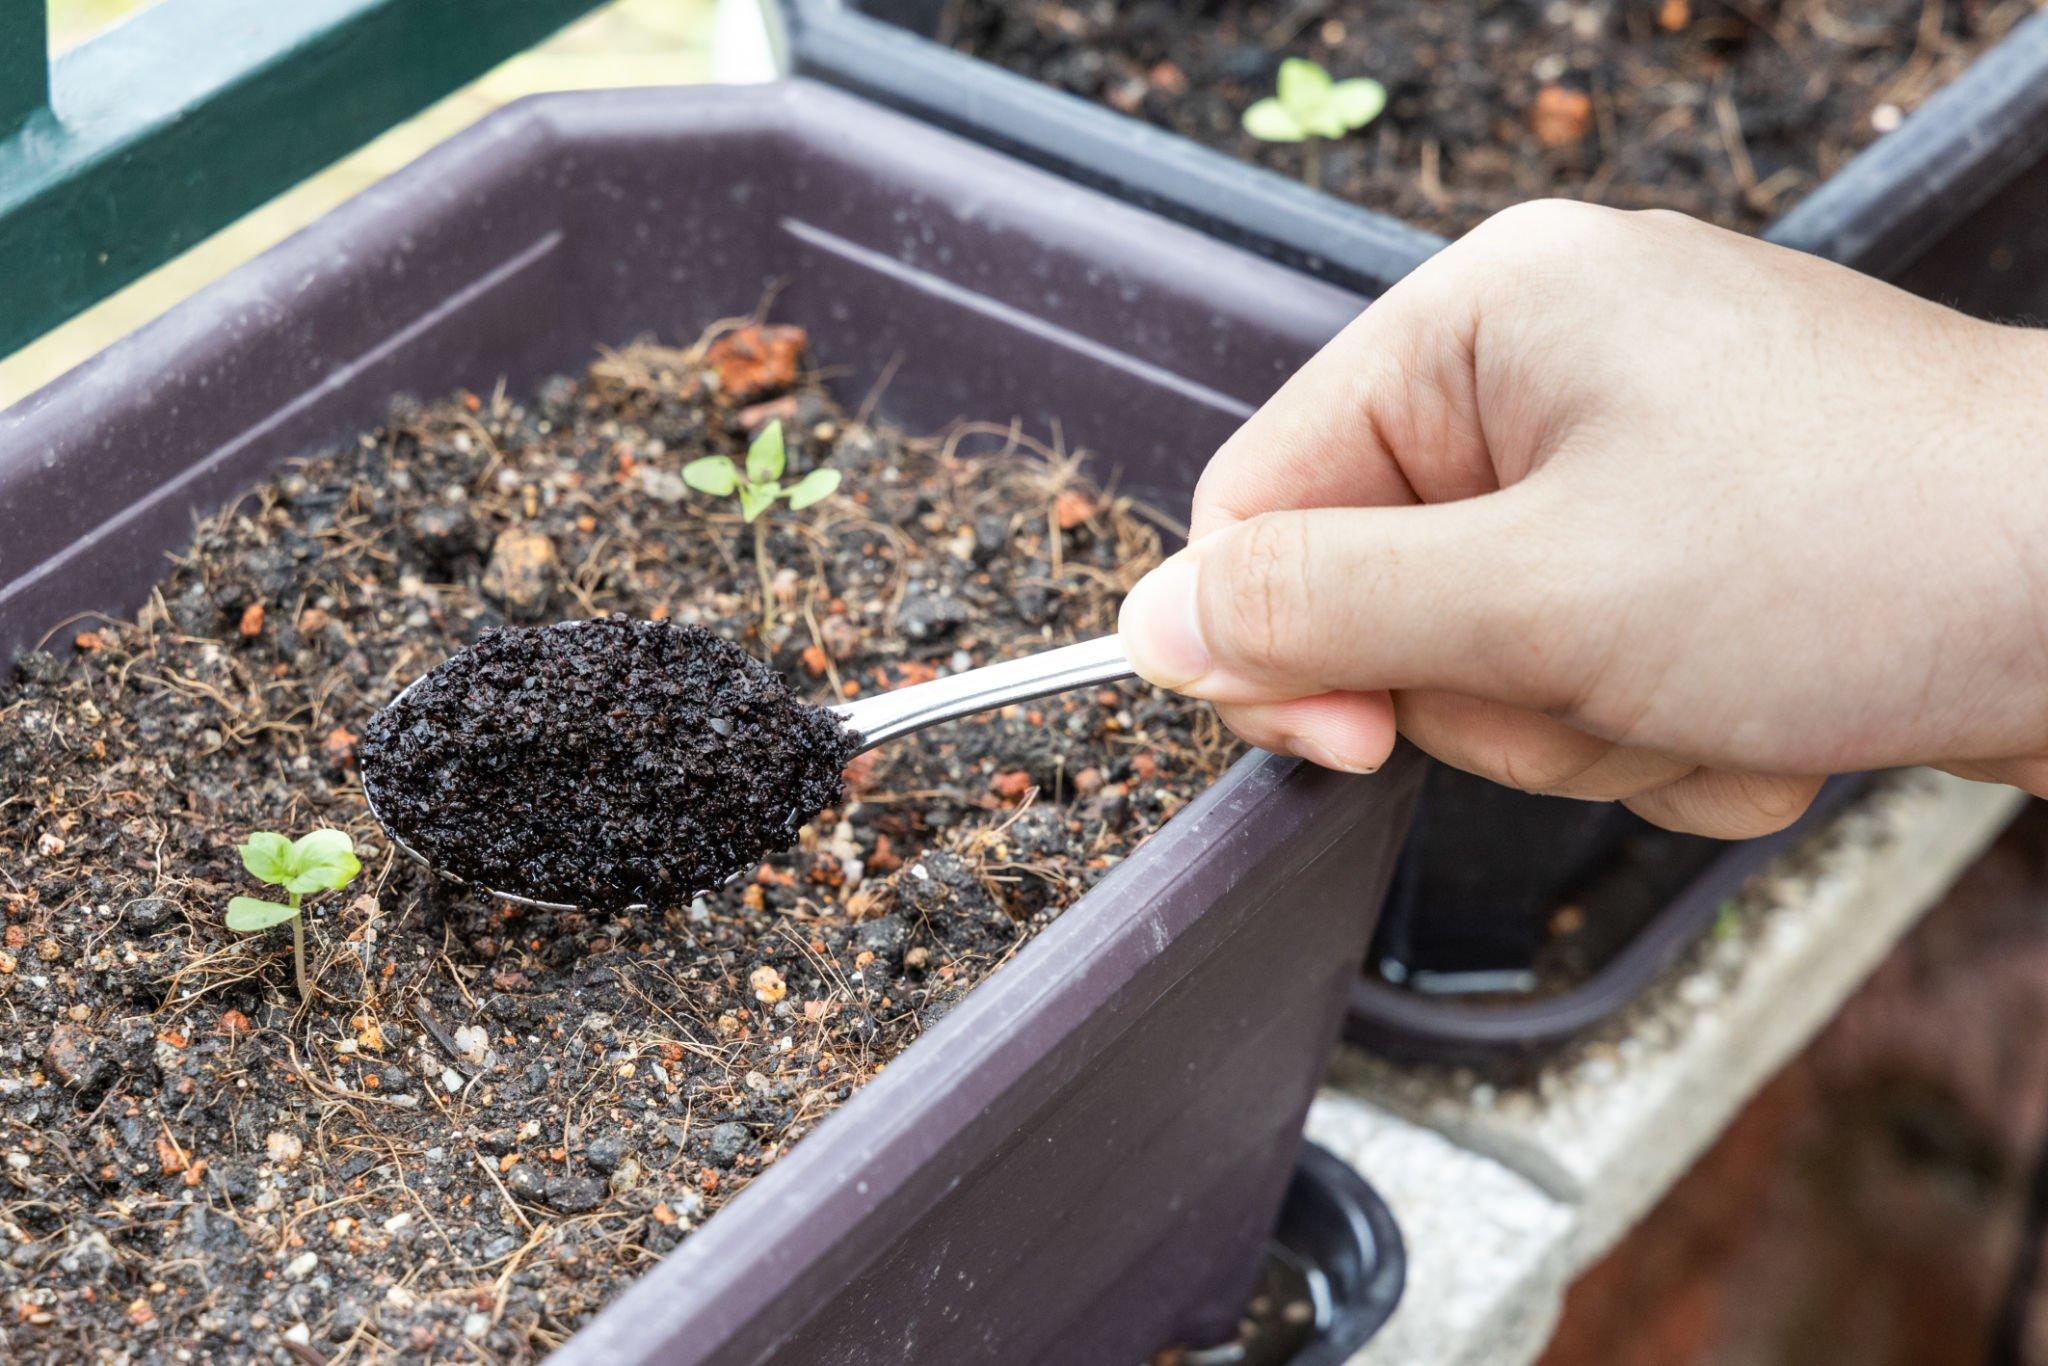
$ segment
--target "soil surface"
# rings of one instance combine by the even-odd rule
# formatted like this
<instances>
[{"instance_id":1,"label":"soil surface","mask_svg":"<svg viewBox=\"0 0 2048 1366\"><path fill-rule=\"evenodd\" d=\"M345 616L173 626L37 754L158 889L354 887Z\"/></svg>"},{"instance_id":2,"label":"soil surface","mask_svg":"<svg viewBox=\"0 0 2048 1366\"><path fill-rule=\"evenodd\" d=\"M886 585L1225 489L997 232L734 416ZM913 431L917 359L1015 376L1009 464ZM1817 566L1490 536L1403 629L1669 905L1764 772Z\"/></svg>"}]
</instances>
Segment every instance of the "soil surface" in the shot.
<instances>
[{"instance_id":1,"label":"soil surface","mask_svg":"<svg viewBox=\"0 0 2048 1366\"><path fill-rule=\"evenodd\" d=\"M796 680L813 701L906 683L1111 629L1121 593L1159 557L1160 537L1139 510L1084 481L1073 456L1026 445L1005 425L915 441L839 411L806 372L800 331L727 324L690 347L633 346L522 403L475 394L397 408L387 426L284 473L202 524L134 622L101 624L61 654L26 654L0 684L0 1355L15 1362L531 1360L557 1344L906 1047L1222 769L1233 749L1206 709L1136 687L1100 688L962 722L863 756L847 769L847 797L742 882L684 904L639 913L529 910L443 882L391 848L368 815L356 770L358 738L374 713L427 668L507 623L625 614L703 626ZM237 937L221 923L230 896L258 893L234 847L258 828L297 834L323 824L353 835L365 868L353 886L308 898L308 953L318 999L298 1004L285 931ZM845 474L841 494L800 513L769 513L762 561L736 510L687 491L679 468L705 453L733 455L771 418L784 421L794 475L827 461Z\"/></svg>"},{"instance_id":2,"label":"soil surface","mask_svg":"<svg viewBox=\"0 0 2048 1366\"><path fill-rule=\"evenodd\" d=\"M367 724L356 753L366 789L388 830L437 869L498 892L601 909L683 903L752 868L843 796L840 775L857 742L829 711L800 701L776 674L737 646L698 626L621 617L494 630L432 671Z\"/></svg>"},{"instance_id":3,"label":"soil surface","mask_svg":"<svg viewBox=\"0 0 2048 1366\"><path fill-rule=\"evenodd\" d=\"M1556 195L1630 208L1667 207L1747 232L1762 229L1951 79L2035 7L2032 0L1468 0L1396 5L1367 0L1169 2L1165 0L951 0L939 35L966 51L1412 223L1453 237L1510 203ZM1260 143L1241 130L1242 111L1272 91L1281 59L1314 59L1337 78L1374 77L1390 92L1385 113L1348 139L1320 145Z\"/></svg>"}]
</instances>

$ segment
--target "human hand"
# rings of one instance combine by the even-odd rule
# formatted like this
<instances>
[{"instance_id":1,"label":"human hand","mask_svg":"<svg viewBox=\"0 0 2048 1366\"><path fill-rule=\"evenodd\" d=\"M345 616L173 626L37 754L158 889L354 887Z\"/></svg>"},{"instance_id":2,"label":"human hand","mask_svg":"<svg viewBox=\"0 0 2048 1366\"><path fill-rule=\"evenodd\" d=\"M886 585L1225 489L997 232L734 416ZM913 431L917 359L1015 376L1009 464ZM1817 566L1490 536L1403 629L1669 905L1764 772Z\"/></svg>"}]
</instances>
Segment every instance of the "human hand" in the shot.
<instances>
[{"instance_id":1,"label":"human hand","mask_svg":"<svg viewBox=\"0 0 2048 1366\"><path fill-rule=\"evenodd\" d=\"M1139 674L1217 705L1229 726L1252 744L1354 772L1377 768L1400 732L1442 761L1524 790L1622 802L1656 824L1729 838L1788 825L1829 773L1922 762L2048 795L2048 338L1976 321L1825 262L1682 218L1552 201L1501 213L1393 287L1290 380L1213 458L1196 491L1190 545L1142 581L1125 602L1120 631Z\"/></svg>"}]
</instances>

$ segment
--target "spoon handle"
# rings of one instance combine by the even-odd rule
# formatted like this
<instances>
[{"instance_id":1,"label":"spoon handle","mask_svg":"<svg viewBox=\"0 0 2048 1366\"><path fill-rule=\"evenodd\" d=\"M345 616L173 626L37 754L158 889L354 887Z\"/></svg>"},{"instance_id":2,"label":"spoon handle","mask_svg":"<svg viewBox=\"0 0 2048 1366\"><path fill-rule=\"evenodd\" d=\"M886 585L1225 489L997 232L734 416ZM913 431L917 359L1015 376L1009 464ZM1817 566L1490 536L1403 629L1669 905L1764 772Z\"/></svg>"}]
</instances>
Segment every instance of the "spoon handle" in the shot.
<instances>
[{"instance_id":1,"label":"spoon handle","mask_svg":"<svg viewBox=\"0 0 2048 1366\"><path fill-rule=\"evenodd\" d=\"M855 699L831 708L840 721L861 737L863 752L888 740L934 724L1071 689L1108 682L1134 675L1117 635L1111 635L978 668L923 683Z\"/></svg>"}]
</instances>

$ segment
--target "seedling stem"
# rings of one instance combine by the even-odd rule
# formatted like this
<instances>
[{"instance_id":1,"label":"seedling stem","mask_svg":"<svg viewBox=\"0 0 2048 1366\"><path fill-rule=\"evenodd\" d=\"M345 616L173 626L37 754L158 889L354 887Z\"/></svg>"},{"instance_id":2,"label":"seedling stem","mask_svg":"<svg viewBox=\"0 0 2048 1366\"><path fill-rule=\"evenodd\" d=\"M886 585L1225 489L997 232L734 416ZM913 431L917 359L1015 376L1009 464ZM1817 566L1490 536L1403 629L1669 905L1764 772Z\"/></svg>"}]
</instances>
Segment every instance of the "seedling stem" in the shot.
<instances>
[{"instance_id":1,"label":"seedling stem","mask_svg":"<svg viewBox=\"0 0 2048 1366\"><path fill-rule=\"evenodd\" d=\"M753 525L756 566L761 589L761 628L764 645L774 621L772 569L763 515L779 500L787 501L792 510L802 510L828 497L838 489L842 477L837 469L817 468L787 487L780 480L786 468L786 450L781 420L769 421L749 445L744 468L725 455L703 457L686 464L680 473L687 486L715 497L736 497L743 521Z\"/></svg>"},{"instance_id":2,"label":"seedling stem","mask_svg":"<svg viewBox=\"0 0 2048 1366\"><path fill-rule=\"evenodd\" d=\"M257 831L237 849L245 868L261 882L282 888L288 899L283 903L242 896L232 898L226 910L226 926L237 933L257 933L289 920L292 929L295 982L302 1002L311 1002L313 995L306 969L302 908L303 896L308 892L344 888L361 870L351 839L344 831L318 828L293 842L277 832Z\"/></svg>"}]
</instances>

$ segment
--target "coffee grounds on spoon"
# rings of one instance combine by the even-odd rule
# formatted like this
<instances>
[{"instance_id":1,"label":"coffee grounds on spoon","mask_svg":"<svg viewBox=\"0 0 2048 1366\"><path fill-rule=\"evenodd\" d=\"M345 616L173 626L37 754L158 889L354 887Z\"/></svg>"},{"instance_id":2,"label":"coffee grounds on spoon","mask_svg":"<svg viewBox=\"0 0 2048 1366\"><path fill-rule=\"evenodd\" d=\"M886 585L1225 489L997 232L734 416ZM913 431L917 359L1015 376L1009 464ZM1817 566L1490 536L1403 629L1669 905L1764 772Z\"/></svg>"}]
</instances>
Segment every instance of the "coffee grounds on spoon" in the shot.
<instances>
[{"instance_id":1,"label":"coffee grounds on spoon","mask_svg":"<svg viewBox=\"0 0 2048 1366\"><path fill-rule=\"evenodd\" d=\"M540 627L493 629L424 677L367 725L357 750L365 788L387 830L437 869L498 892L600 909L677 904L718 885L793 841L799 828L842 797L841 773L859 741L830 711L799 700L776 673L738 647L698 627L615 617Z\"/></svg>"}]
</instances>

